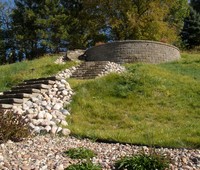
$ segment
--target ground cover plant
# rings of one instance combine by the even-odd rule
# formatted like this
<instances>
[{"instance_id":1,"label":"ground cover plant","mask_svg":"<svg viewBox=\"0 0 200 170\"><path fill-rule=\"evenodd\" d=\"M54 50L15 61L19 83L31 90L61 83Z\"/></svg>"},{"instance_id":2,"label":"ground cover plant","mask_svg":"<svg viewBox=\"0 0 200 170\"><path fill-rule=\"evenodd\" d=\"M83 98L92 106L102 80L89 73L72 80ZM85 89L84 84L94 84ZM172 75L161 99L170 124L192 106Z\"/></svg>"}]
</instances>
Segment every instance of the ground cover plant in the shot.
<instances>
[{"instance_id":1,"label":"ground cover plant","mask_svg":"<svg viewBox=\"0 0 200 170\"><path fill-rule=\"evenodd\" d=\"M71 79L70 82L76 94L73 98L71 105L71 116L68 120L72 134L84 137L99 139L106 141L113 141L137 144L153 145L158 146L175 147L200 148L200 94L200 54L190 54L184 53L180 61L176 62L155 65L147 64L130 64L126 65L128 71L121 75L113 74L93 80L77 80Z\"/></svg>"},{"instance_id":2,"label":"ground cover plant","mask_svg":"<svg viewBox=\"0 0 200 170\"><path fill-rule=\"evenodd\" d=\"M98 165L96 165L90 162L84 162L77 164L73 164L66 168L64 169L67 170L101 170L101 167Z\"/></svg>"},{"instance_id":3,"label":"ground cover plant","mask_svg":"<svg viewBox=\"0 0 200 170\"><path fill-rule=\"evenodd\" d=\"M161 170L166 170L164 169L169 168L169 164L166 158L161 155L155 153L150 155L144 154L143 152L143 154L131 156L127 156L122 158L115 163L115 169L118 170L156 170L154 169Z\"/></svg>"},{"instance_id":4,"label":"ground cover plant","mask_svg":"<svg viewBox=\"0 0 200 170\"><path fill-rule=\"evenodd\" d=\"M73 164L66 168L64 169L67 170L99 170L102 168L98 165L96 165L92 163L90 159L96 156L96 153L93 151L89 149L82 147L76 147L78 148L74 148L68 149L68 150L64 152L64 155L69 157L73 159L80 159L85 161L82 161L78 164Z\"/></svg>"},{"instance_id":5,"label":"ground cover plant","mask_svg":"<svg viewBox=\"0 0 200 170\"><path fill-rule=\"evenodd\" d=\"M38 78L43 77L51 76L55 74L59 71L72 66L76 64L73 62L67 62L66 64L60 65L54 63L54 61L60 56L56 55L54 56L45 56L38 59L33 60L29 61L25 61L17 63L4 65L0 66L0 92L3 91L10 89L12 86L17 84L21 82L26 79Z\"/></svg>"},{"instance_id":6,"label":"ground cover plant","mask_svg":"<svg viewBox=\"0 0 200 170\"><path fill-rule=\"evenodd\" d=\"M64 152L64 154L68 156L73 159L89 159L94 157L97 155L94 153L95 152L91 150L86 148L80 147L76 148L72 148Z\"/></svg>"},{"instance_id":7,"label":"ground cover plant","mask_svg":"<svg viewBox=\"0 0 200 170\"><path fill-rule=\"evenodd\" d=\"M28 122L26 122L24 118L23 119L21 115L14 114L12 111L2 111L1 109L0 114L0 143L7 142L5 141L11 140L15 142L18 142L25 138L29 137L31 134L29 127Z\"/></svg>"}]
</instances>

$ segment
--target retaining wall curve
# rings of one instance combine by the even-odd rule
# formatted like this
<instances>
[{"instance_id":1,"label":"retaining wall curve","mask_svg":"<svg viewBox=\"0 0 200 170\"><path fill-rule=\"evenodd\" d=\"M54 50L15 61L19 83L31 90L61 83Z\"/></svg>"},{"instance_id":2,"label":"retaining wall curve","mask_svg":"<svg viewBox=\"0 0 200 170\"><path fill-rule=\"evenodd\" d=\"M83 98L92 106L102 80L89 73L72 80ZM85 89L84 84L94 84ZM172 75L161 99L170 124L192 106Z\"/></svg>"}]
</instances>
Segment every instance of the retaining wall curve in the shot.
<instances>
[{"instance_id":1,"label":"retaining wall curve","mask_svg":"<svg viewBox=\"0 0 200 170\"><path fill-rule=\"evenodd\" d=\"M119 41L108 43L93 47L85 51L85 60L88 61L109 61L119 63L128 63L139 62L152 63L154 64L168 62L172 61L177 60L180 58L180 53L178 48L172 45L171 45L164 43L154 41L138 40L129 40L125 41Z\"/></svg>"}]
</instances>

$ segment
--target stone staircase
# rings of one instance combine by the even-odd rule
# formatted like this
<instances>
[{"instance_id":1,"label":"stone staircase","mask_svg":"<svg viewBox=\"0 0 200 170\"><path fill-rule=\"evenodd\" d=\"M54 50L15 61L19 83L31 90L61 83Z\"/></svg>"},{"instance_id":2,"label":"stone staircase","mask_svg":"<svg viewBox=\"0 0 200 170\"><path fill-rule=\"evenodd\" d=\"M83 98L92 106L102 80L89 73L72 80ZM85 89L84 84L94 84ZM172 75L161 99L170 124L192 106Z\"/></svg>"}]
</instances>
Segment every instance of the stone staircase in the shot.
<instances>
[{"instance_id":1,"label":"stone staircase","mask_svg":"<svg viewBox=\"0 0 200 170\"><path fill-rule=\"evenodd\" d=\"M51 85L55 84L56 79L57 80L58 80L62 79L54 76L52 77L26 80L16 86L11 88L11 90L3 92L3 95L0 95L0 109L12 109L13 106L18 106L22 105L25 101L29 100L32 96L36 96L42 92L44 92L48 91L48 89L52 87ZM71 78L84 79L93 79L97 77L106 71L107 67L110 62L108 61L93 61L91 62L84 62L78 66L74 72L72 73Z\"/></svg>"},{"instance_id":2,"label":"stone staircase","mask_svg":"<svg viewBox=\"0 0 200 170\"><path fill-rule=\"evenodd\" d=\"M84 79L93 79L103 72L104 70L105 72L105 66L107 65L108 61L97 61L93 62L93 61L91 62L83 62L76 70L72 75L71 78Z\"/></svg>"},{"instance_id":3,"label":"stone staircase","mask_svg":"<svg viewBox=\"0 0 200 170\"><path fill-rule=\"evenodd\" d=\"M23 82L12 88L11 89L11 90L3 92L3 95L0 95L0 109L11 109L13 106L22 105L22 103L26 101L32 97L38 95L39 93L47 91L55 82L58 79L55 77L46 77L48 78L43 78L26 80Z\"/></svg>"}]
</instances>

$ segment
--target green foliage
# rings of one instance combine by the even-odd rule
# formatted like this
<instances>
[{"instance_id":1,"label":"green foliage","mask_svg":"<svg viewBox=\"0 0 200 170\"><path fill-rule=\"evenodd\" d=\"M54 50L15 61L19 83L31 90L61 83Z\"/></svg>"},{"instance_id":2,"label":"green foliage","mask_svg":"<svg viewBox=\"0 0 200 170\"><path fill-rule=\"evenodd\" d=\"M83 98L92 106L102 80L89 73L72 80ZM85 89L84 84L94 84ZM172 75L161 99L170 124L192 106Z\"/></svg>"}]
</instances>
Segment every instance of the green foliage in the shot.
<instances>
[{"instance_id":1,"label":"green foliage","mask_svg":"<svg viewBox=\"0 0 200 170\"><path fill-rule=\"evenodd\" d=\"M200 10L200 1L198 0L190 0L190 4L194 10L198 13L200 13L199 8Z\"/></svg>"},{"instance_id":2,"label":"green foliage","mask_svg":"<svg viewBox=\"0 0 200 170\"><path fill-rule=\"evenodd\" d=\"M58 73L58 71L71 67L76 64L73 62L68 62L65 64L64 65L56 64L53 62L60 56L55 56L46 56L42 57L39 59L37 59L29 61L25 61L17 63L0 66L0 91L4 91L9 89L13 86L23 81L23 80L35 78L46 77L51 76Z\"/></svg>"},{"instance_id":3,"label":"green foliage","mask_svg":"<svg viewBox=\"0 0 200 170\"><path fill-rule=\"evenodd\" d=\"M14 36L16 44L14 50L20 51L27 59L32 59L44 54L44 50L42 46L39 45L40 38L37 34L37 30L39 29L39 25L37 25L36 21L40 10L41 8L41 3L35 0L36 1L22 0L16 0L15 3L15 7L12 12L12 21L13 19L12 26L14 32L15 32Z\"/></svg>"},{"instance_id":4,"label":"green foliage","mask_svg":"<svg viewBox=\"0 0 200 170\"><path fill-rule=\"evenodd\" d=\"M199 133L200 129L199 108L200 88L199 84L200 78L199 74L200 70L200 54L184 54L182 60L175 62L155 65L145 64L126 64L127 72L120 75L115 74L111 74L107 76L93 80L69 80L72 87L76 93L73 97L71 105L71 116L68 120L70 129L75 135L108 141L129 142L129 143L150 145L163 146L196 148L200 147L200 142ZM149 142L147 138L150 134L153 142ZM176 133L176 139L174 136Z\"/></svg>"},{"instance_id":5,"label":"green foliage","mask_svg":"<svg viewBox=\"0 0 200 170\"><path fill-rule=\"evenodd\" d=\"M65 170L101 170L101 167L97 165L95 165L90 162L85 162L83 163L75 164L68 166L70 167L65 168Z\"/></svg>"},{"instance_id":6,"label":"green foliage","mask_svg":"<svg viewBox=\"0 0 200 170\"><path fill-rule=\"evenodd\" d=\"M11 140L15 142L21 141L24 138L26 138L30 136L30 130L28 124L21 115L17 115L12 113L11 111L1 111L0 114L0 143L5 142L9 140Z\"/></svg>"},{"instance_id":7,"label":"green foliage","mask_svg":"<svg viewBox=\"0 0 200 170\"><path fill-rule=\"evenodd\" d=\"M183 24L183 19L187 14L188 4L187 0L161 0L153 0L149 1L145 0L136 1L128 0L123 1L109 0L103 0L99 1L95 0L74 1L56 0L45 0L41 1L35 0L14 0L15 5L12 9L4 10L5 6L0 5L0 26L4 31L0 30L0 57L1 55L0 62L4 64L7 62L12 63L18 61L22 61L24 58L29 59L34 59L46 53L56 53L63 49L87 48L99 43L100 42L106 42L110 40L146 39L172 43L179 41L179 34ZM7 18L2 19L2 16ZM2 26L2 21L5 21Z\"/></svg>"},{"instance_id":8,"label":"green foliage","mask_svg":"<svg viewBox=\"0 0 200 170\"><path fill-rule=\"evenodd\" d=\"M183 20L187 13L187 9L188 5L187 0L180 0L176 1L170 0L165 0L161 2L157 0L147 1L146 0L134 1L129 0L123 1L114 1L116 0L109 1L105 0L102 6L103 12L106 16L106 18L114 40L138 39L145 39L161 41L171 43L177 41L179 32L183 25Z\"/></svg>"},{"instance_id":9,"label":"green foliage","mask_svg":"<svg viewBox=\"0 0 200 170\"><path fill-rule=\"evenodd\" d=\"M59 48L66 48L67 45L66 42L68 39L68 31L70 19L70 16L66 15L65 12L63 5L60 2L60 0L45 0L42 4L38 4L44 7L40 9L39 13L39 17L37 17L36 21L36 25L40 26L38 30L37 29L37 33L42 41L41 44L49 51L53 53L55 53L59 52Z\"/></svg>"},{"instance_id":10,"label":"green foliage","mask_svg":"<svg viewBox=\"0 0 200 170\"><path fill-rule=\"evenodd\" d=\"M169 164L167 160L164 156L155 153L150 155L144 154L142 154L133 156L125 157L119 160L115 163L115 168L118 170L156 170L154 169L161 170L166 170L164 169L169 168Z\"/></svg>"},{"instance_id":11,"label":"green foliage","mask_svg":"<svg viewBox=\"0 0 200 170\"><path fill-rule=\"evenodd\" d=\"M12 12L11 7L9 7L9 3L7 2L0 2L0 65L9 62L13 62L16 58L14 55L10 56L8 52L8 50L12 51L14 45L13 42L13 35L14 33L11 27L11 23L10 16ZM17 59L20 60L20 58Z\"/></svg>"},{"instance_id":12,"label":"green foliage","mask_svg":"<svg viewBox=\"0 0 200 170\"><path fill-rule=\"evenodd\" d=\"M66 151L63 153L65 154L71 158L74 159L89 159L94 157L97 155L91 150L86 148L80 147L78 148L73 148Z\"/></svg>"},{"instance_id":13,"label":"green foliage","mask_svg":"<svg viewBox=\"0 0 200 170\"><path fill-rule=\"evenodd\" d=\"M196 46L200 46L200 13L199 13L192 8L191 7L189 16L185 19L185 23L181 34L182 35L182 39L186 47L190 49L196 47Z\"/></svg>"}]
</instances>

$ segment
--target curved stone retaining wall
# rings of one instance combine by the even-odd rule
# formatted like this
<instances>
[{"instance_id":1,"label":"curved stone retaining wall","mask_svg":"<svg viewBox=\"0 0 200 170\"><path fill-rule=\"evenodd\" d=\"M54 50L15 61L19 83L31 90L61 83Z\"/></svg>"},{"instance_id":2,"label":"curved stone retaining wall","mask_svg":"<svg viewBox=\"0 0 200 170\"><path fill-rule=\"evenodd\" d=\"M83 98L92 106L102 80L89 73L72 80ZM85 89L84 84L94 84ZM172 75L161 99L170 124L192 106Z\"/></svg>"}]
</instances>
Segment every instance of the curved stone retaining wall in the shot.
<instances>
[{"instance_id":1,"label":"curved stone retaining wall","mask_svg":"<svg viewBox=\"0 0 200 170\"><path fill-rule=\"evenodd\" d=\"M85 53L85 60L88 61L109 61L119 63L129 63L136 62L155 63L153 64L167 62L178 60L180 57L180 53L178 48L174 46L167 44L159 42L142 40L130 40L126 41L119 41L108 43L90 48Z\"/></svg>"}]
</instances>

